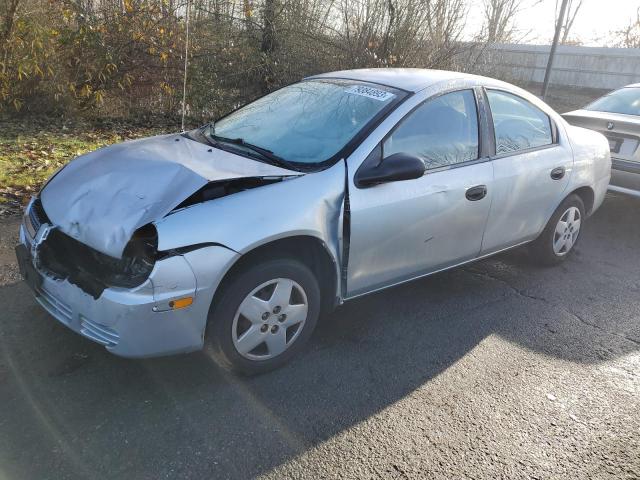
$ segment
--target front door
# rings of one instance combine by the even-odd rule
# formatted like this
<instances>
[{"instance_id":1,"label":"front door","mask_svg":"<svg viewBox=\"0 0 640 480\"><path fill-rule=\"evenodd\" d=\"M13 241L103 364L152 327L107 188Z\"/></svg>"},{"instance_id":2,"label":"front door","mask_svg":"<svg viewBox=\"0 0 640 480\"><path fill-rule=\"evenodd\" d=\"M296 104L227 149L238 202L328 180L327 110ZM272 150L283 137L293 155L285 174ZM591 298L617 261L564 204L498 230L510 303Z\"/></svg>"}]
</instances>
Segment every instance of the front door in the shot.
<instances>
[{"instance_id":1,"label":"front door","mask_svg":"<svg viewBox=\"0 0 640 480\"><path fill-rule=\"evenodd\" d=\"M351 224L347 284L347 297L352 297L442 269L475 258L481 250L483 233L491 205L493 170L491 162L479 160L478 121L475 98L473 90L460 90L429 99L404 117L372 154L385 158L395 153L407 153L420 157L426 164L426 174L418 179L386 183L366 188L358 188L353 182L349 188Z\"/></svg>"}]
</instances>

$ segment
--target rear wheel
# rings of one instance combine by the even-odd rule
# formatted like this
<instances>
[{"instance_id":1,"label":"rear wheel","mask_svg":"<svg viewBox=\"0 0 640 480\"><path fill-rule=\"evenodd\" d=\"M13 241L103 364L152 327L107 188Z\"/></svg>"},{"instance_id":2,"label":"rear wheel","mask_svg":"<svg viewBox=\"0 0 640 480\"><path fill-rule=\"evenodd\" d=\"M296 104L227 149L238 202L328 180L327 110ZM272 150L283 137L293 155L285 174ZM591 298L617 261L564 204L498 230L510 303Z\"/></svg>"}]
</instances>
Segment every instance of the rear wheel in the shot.
<instances>
[{"instance_id":1,"label":"rear wheel","mask_svg":"<svg viewBox=\"0 0 640 480\"><path fill-rule=\"evenodd\" d=\"M310 336L317 322L320 310L320 288L314 275L306 265L294 259L281 258L268 260L241 270L232 276L215 299L209 315L207 338L215 354L225 366L241 373L250 374L262 373L277 368L299 352Z\"/></svg>"},{"instance_id":2,"label":"rear wheel","mask_svg":"<svg viewBox=\"0 0 640 480\"><path fill-rule=\"evenodd\" d=\"M577 194L572 194L566 198L553 214L541 235L531 244L530 251L534 259L546 265L555 265L565 260L568 255L572 252L580 236L584 215L584 204L581 198Z\"/></svg>"}]
</instances>

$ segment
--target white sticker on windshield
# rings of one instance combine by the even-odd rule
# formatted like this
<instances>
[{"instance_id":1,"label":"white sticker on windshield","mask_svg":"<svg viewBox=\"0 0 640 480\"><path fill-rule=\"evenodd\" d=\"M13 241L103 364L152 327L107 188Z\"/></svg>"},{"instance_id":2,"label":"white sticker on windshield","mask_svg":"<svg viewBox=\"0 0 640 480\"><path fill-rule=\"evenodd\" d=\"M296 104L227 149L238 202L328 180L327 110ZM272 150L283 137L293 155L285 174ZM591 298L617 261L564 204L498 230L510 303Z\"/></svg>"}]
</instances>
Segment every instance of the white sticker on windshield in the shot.
<instances>
[{"instance_id":1,"label":"white sticker on windshield","mask_svg":"<svg viewBox=\"0 0 640 480\"><path fill-rule=\"evenodd\" d=\"M362 85L354 85L345 90L346 92L367 97L370 98L381 101L386 101L395 97L393 93L375 88Z\"/></svg>"}]
</instances>

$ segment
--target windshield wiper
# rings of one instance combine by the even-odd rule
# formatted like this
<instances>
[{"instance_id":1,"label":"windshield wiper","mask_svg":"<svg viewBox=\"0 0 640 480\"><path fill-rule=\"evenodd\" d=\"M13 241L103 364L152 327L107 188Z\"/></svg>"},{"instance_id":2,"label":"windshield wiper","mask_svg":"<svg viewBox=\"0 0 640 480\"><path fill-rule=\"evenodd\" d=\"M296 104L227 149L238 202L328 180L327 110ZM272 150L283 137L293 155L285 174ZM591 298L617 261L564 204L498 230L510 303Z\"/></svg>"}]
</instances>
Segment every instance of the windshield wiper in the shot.
<instances>
[{"instance_id":1,"label":"windshield wiper","mask_svg":"<svg viewBox=\"0 0 640 480\"><path fill-rule=\"evenodd\" d=\"M219 136L211 133L208 137L212 140L218 143L224 143L241 146L256 153L273 165L288 169L292 169L291 165L284 159L276 155L270 150L251 144L240 138L228 138Z\"/></svg>"}]
</instances>

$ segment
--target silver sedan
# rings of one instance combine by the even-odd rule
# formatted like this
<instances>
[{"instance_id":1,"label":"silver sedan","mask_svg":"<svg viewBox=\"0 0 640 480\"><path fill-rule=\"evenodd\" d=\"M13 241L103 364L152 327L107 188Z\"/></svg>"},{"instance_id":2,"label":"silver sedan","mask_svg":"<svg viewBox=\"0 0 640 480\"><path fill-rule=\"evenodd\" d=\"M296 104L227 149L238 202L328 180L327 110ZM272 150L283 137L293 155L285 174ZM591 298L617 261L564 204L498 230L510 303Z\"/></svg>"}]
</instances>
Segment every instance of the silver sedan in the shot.
<instances>
[{"instance_id":1,"label":"silver sedan","mask_svg":"<svg viewBox=\"0 0 640 480\"><path fill-rule=\"evenodd\" d=\"M609 190L640 197L640 84L633 84L614 91L596 100L582 109L562 114L570 124L594 130L604 134L609 143L612 159L612 175Z\"/></svg>"},{"instance_id":2,"label":"silver sedan","mask_svg":"<svg viewBox=\"0 0 640 480\"><path fill-rule=\"evenodd\" d=\"M373 69L336 72L315 76L272 93L196 130L112 145L75 159L51 178L26 209L16 250L23 276L34 291L37 301L60 322L121 356L144 357L199 350L205 346L222 364L241 372L256 373L276 368L302 349L321 315L345 301L528 243L532 254L542 264L558 264L572 252L586 220L602 203L610 177L609 143L601 134L571 126L543 102L515 86L491 79L451 72L410 69Z\"/></svg>"}]
</instances>

